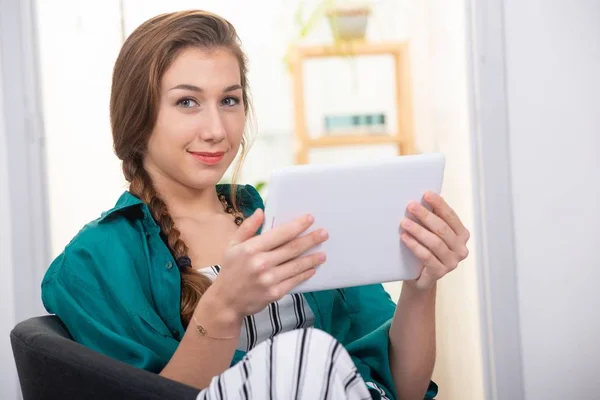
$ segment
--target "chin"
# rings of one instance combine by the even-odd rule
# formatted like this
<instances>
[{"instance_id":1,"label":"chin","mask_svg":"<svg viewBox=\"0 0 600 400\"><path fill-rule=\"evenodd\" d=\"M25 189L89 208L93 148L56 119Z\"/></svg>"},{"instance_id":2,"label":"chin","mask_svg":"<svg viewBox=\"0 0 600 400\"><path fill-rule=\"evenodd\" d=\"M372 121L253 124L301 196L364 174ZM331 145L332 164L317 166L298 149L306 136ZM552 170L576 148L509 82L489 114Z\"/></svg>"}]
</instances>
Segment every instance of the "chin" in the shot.
<instances>
[{"instance_id":1,"label":"chin","mask_svg":"<svg viewBox=\"0 0 600 400\"><path fill-rule=\"evenodd\" d=\"M201 176L196 176L189 179L185 181L186 185L194 189L200 190L208 188L213 187L220 183L223 177L224 173L213 171L202 171Z\"/></svg>"}]
</instances>

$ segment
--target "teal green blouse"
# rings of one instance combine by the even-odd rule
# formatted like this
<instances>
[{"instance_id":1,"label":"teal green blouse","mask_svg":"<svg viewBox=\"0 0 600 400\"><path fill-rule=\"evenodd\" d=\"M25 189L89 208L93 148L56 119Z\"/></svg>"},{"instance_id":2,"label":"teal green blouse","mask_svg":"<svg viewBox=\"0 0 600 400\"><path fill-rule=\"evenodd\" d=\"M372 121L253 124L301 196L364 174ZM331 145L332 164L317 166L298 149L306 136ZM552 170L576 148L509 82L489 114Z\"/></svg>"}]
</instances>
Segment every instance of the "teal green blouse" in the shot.
<instances>
[{"instance_id":1,"label":"teal green blouse","mask_svg":"<svg viewBox=\"0 0 600 400\"><path fill-rule=\"evenodd\" d=\"M180 318L180 273L173 257L160 235L160 228L153 219L146 205L131 193L124 192L113 208L83 227L50 266L42 282L42 301L47 311L58 316L65 324L76 341L94 350L139 368L158 373L169 361L185 331ZM315 328L326 331L345 346L364 380L377 382L390 398L396 398L388 357L388 333L396 305L380 284L358 287L305 293L305 297L315 316ZM264 208L262 199L252 186L238 186L238 200L242 211L247 217L258 208ZM437 386L431 381L426 398L431 400L437 393ZM232 188L228 185L219 185L216 190L227 195ZM230 365L235 365L245 354L237 350ZM374 398L380 397L373 391Z\"/></svg>"}]
</instances>

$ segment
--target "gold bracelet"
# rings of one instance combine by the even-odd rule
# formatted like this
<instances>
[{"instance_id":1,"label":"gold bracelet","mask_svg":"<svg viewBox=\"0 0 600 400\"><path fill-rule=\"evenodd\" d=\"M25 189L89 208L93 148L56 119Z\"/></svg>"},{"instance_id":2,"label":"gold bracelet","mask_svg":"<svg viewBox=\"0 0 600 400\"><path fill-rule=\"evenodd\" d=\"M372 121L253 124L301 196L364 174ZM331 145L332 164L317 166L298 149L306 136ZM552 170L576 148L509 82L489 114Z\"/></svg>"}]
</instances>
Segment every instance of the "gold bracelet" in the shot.
<instances>
[{"instance_id":1,"label":"gold bracelet","mask_svg":"<svg viewBox=\"0 0 600 400\"><path fill-rule=\"evenodd\" d=\"M195 314L193 314L193 319L196 325L197 329L201 336L202 336L213 339L220 340L230 340L235 338L235 336L227 337L218 337L210 336L202 325L199 324L196 318Z\"/></svg>"}]
</instances>

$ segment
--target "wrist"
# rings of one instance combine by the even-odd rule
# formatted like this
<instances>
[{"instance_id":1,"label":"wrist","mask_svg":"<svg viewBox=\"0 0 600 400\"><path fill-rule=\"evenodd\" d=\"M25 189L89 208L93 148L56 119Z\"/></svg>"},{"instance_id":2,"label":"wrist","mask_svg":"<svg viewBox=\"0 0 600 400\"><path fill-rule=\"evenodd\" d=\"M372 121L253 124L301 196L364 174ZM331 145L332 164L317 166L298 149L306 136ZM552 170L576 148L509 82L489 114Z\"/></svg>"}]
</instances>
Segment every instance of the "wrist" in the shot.
<instances>
[{"instance_id":1,"label":"wrist","mask_svg":"<svg viewBox=\"0 0 600 400\"><path fill-rule=\"evenodd\" d=\"M402 285L401 296L406 300L413 302L427 302L435 299L436 293L437 282L428 288L419 288L415 281L405 281Z\"/></svg>"},{"instance_id":2,"label":"wrist","mask_svg":"<svg viewBox=\"0 0 600 400\"><path fill-rule=\"evenodd\" d=\"M201 298L194 312L194 318L189 322L195 326L199 324L208 331L209 336L227 337L239 336L243 320L243 316L239 315L234 309L230 307L215 293L209 289L204 294Z\"/></svg>"}]
</instances>

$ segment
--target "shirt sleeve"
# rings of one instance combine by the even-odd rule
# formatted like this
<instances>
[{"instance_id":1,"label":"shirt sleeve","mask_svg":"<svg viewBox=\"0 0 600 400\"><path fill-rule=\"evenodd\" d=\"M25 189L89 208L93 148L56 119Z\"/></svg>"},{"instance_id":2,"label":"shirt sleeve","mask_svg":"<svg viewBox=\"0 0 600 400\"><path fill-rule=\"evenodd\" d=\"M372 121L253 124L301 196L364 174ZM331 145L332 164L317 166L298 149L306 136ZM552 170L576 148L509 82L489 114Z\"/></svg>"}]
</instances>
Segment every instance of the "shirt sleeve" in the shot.
<instances>
[{"instance_id":1,"label":"shirt sleeve","mask_svg":"<svg viewBox=\"0 0 600 400\"><path fill-rule=\"evenodd\" d=\"M393 398L397 398L389 362L389 332L395 311L396 305L381 284L342 289L341 291L348 308L351 322L351 333L346 348L352 357L361 374L366 373ZM437 385L431 381L424 399L433 399L437 395L438 389Z\"/></svg>"},{"instance_id":2,"label":"shirt sleeve","mask_svg":"<svg viewBox=\"0 0 600 400\"><path fill-rule=\"evenodd\" d=\"M42 301L47 311L58 316L65 325L74 340L98 352L136 367L157 373L162 370L174 352L178 343L170 334L168 330L158 331L155 324L147 323L153 317L131 309L126 305L145 297L142 288L134 282L128 284L127 291L114 289L119 277L115 276L112 286L106 273L96 273L103 265L95 265L94 259L87 254L68 254L62 253L51 265L42 284Z\"/></svg>"}]
</instances>

